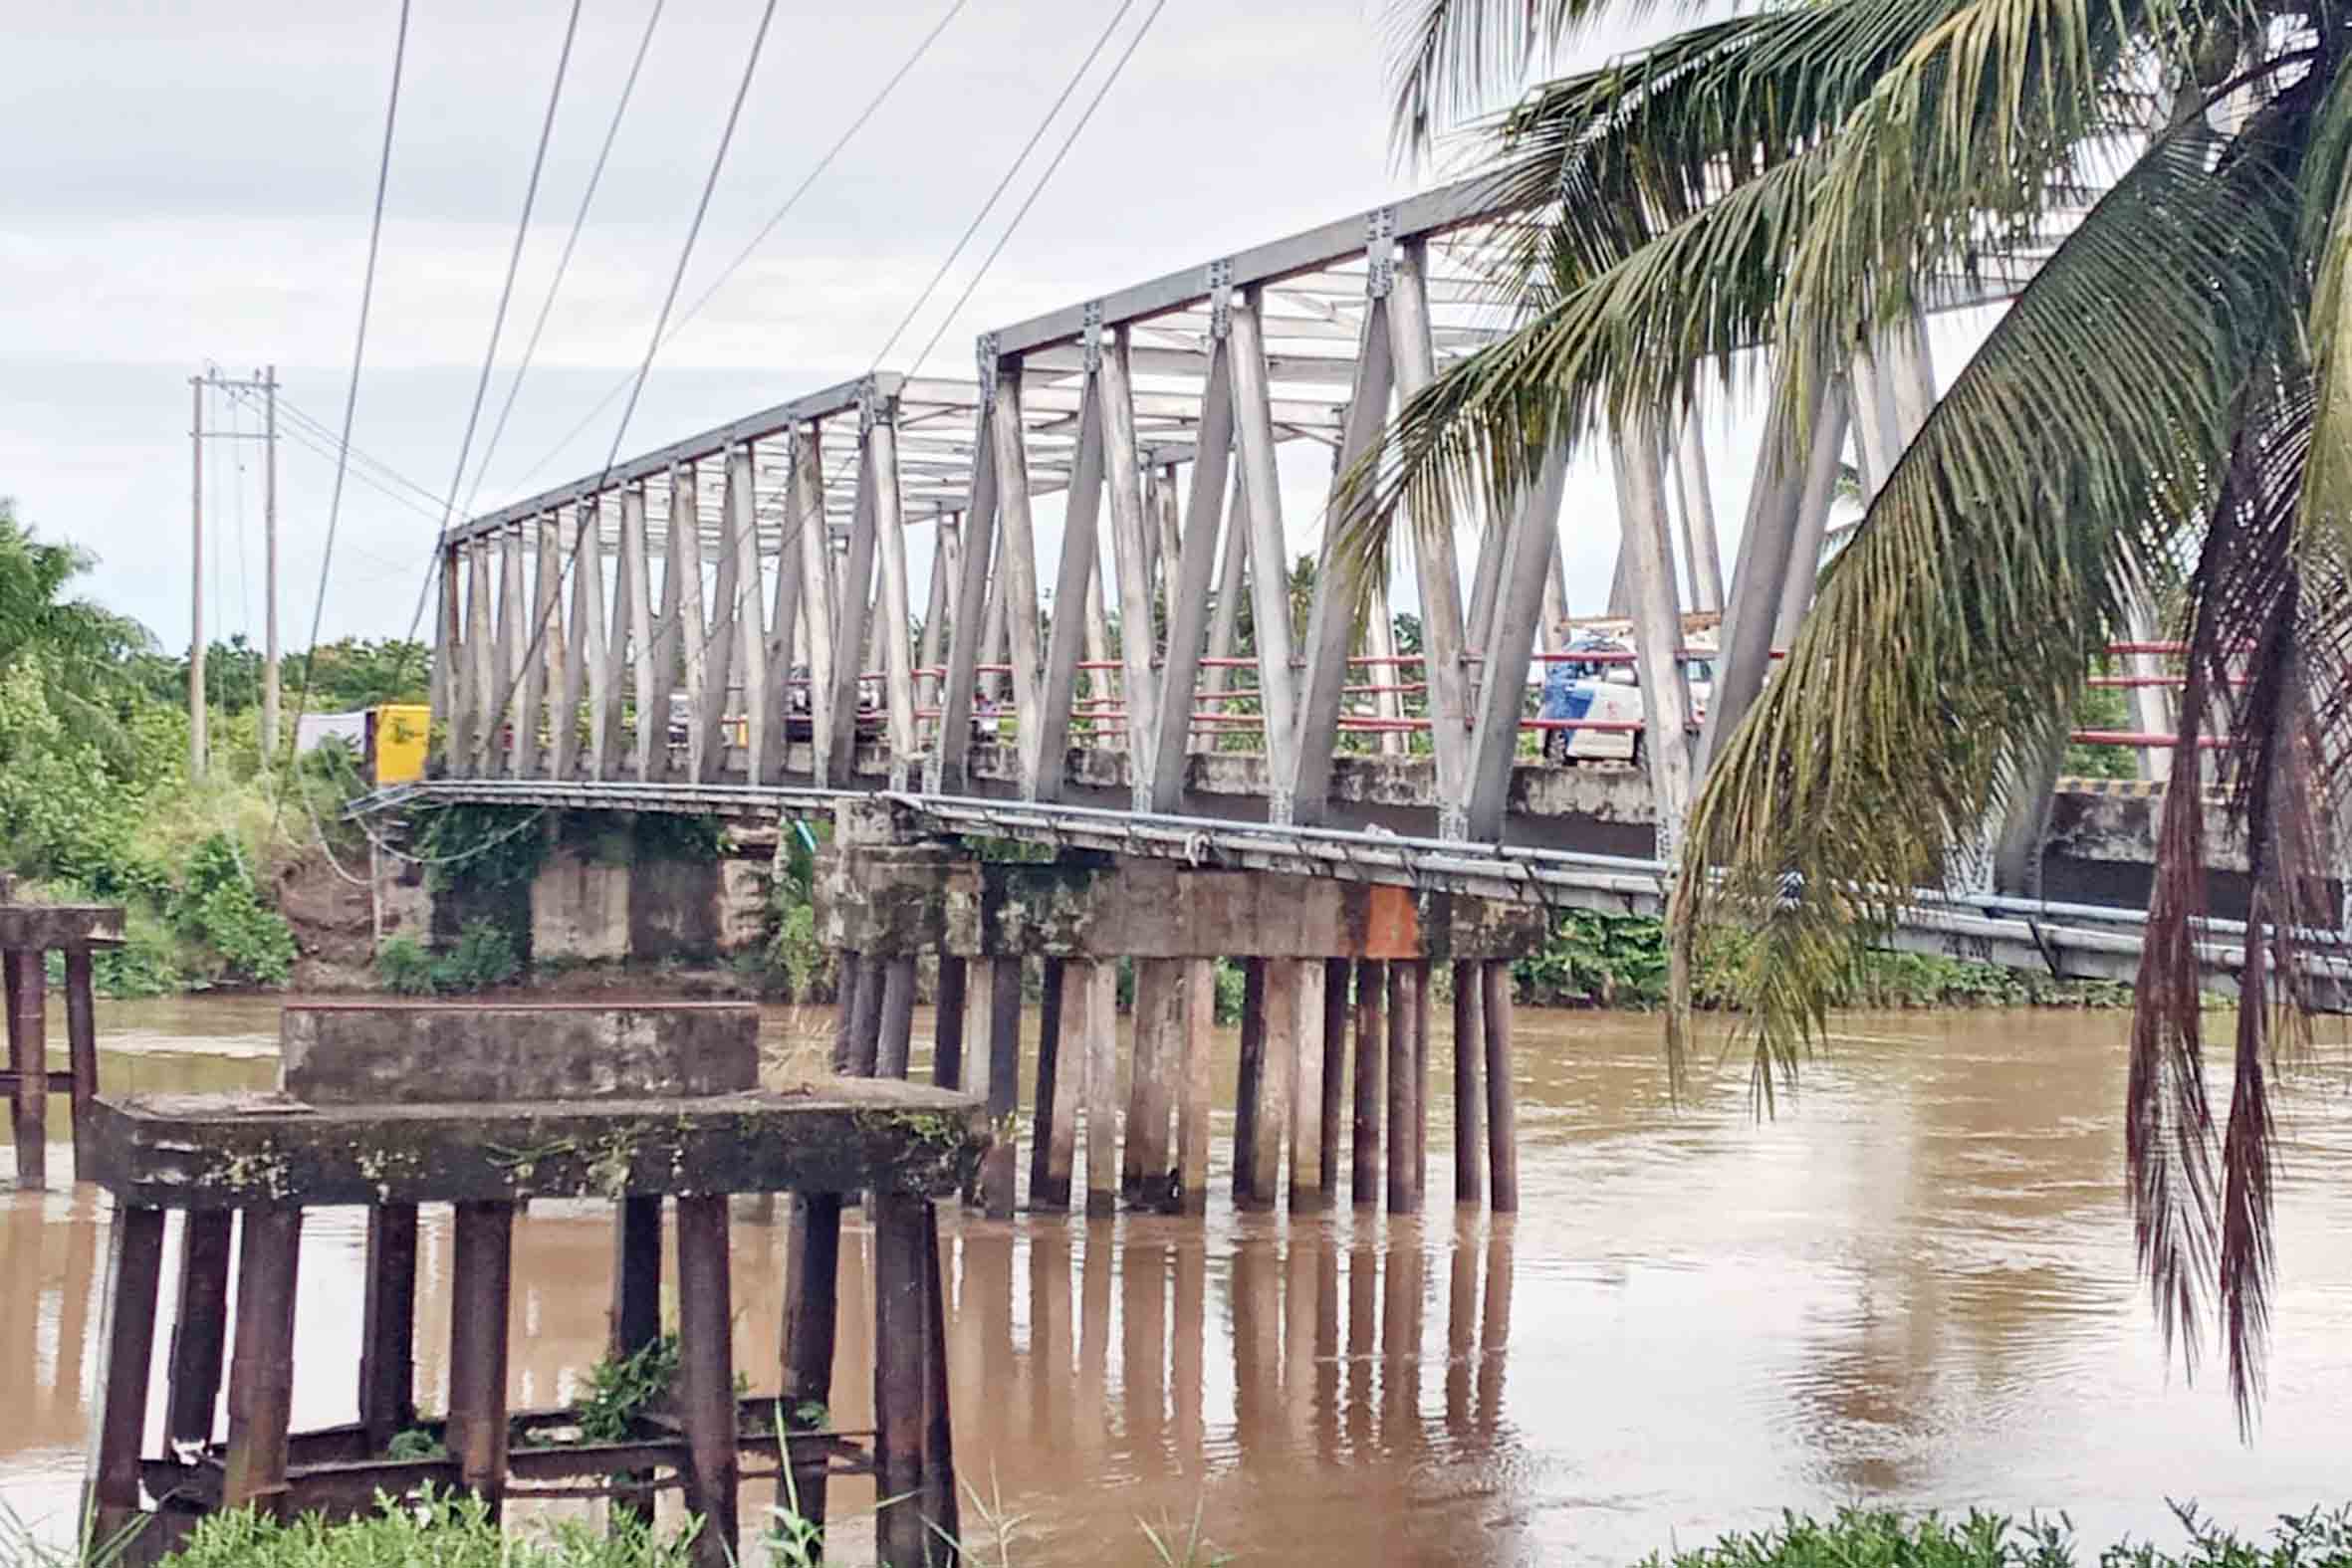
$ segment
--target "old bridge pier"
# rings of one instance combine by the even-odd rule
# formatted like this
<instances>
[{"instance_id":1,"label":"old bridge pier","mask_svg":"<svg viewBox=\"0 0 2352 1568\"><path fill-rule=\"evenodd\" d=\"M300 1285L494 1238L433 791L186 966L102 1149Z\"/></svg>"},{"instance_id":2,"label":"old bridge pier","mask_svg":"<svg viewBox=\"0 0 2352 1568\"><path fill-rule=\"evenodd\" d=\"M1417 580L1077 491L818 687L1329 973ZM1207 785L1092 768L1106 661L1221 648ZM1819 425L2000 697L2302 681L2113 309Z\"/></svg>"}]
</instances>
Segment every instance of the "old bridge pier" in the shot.
<instances>
[{"instance_id":1,"label":"old bridge pier","mask_svg":"<svg viewBox=\"0 0 2352 1568\"><path fill-rule=\"evenodd\" d=\"M1424 1199L1437 975L1451 980L1456 1194L1504 1213L1518 1207L1510 961L1543 940L1542 912L1525 905L1369 883L1084 855L1057 860L994 859L915 833L902 809L885 800L844 800L819 877L823 936L841 951L843 983L832 1065L849 1076L907 1074L918 955L938 956L935 1080L984 1099L995 1135L974 1195L994 1218L1015 1212L1021 1159L1021 1037L1028 962L1038 963L1039 1040L1027 1152L1029 1209L1110 1215L1120 1206L1199 1213L1208 1202L1215 959L1239 960L1246 976L1234 1124L1233 1200L1238 1207L1308 1212L1341 1200L1414 1214ZM1116 1008L1119 961L1133 963L1133 1041L1122 1104Z\"/></svg>"}]
</instances>

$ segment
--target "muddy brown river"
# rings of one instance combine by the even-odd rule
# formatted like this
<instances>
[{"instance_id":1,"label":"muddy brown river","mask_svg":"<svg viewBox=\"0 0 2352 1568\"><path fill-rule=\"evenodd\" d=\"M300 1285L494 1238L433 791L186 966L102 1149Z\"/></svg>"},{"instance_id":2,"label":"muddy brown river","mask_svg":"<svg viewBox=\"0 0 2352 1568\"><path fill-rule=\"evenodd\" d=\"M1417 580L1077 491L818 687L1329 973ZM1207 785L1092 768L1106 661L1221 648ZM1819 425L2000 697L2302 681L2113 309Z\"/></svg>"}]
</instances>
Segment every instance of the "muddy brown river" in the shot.
<instances>
[{"instance_id":1,"label":"muddy brown river","mask_svg":"<svg viewBox=\"0 0 2352 1568\"><path fill-rule=\"evenodd\" d=\"M1452 1210L1445 1097L1433 1100L1428 1216L1403 1223L1347 1213L1299 1223L1230 1212L1222 1173L1208 1221L945 1218L958 1464L1036 1566L1151 1561L1138 1524L1193 1518L1242 1564L1621 1562L1800 1509L1864 1500L1918 1507L2067 1510L2085 1536L2178 1535L2166 1499L2193 1499L2227 1523L2260 1529L2278 1511L2352 1496L2352 1047L2323 1041L2284 1100L2280 1293L2269 1398L2253 1442L2240 1444L2219 1374L2190 1383L2164 1360L2133 1272L2121 1184L2124 1020L2111 1014L2001 1013L1847 1017L1796 1101L1758 1121L1736 1061L1678 1109L1669 1103L1654 1019L1522 1010L1519 1026L1524 1213L1505 1223ZM85 1188L0 1197L0 1501L50 1533L66 1529L79 1483L103 1270L105 1201ZM512 1398L523 1407L567 1398L603 1347L609 1229L591 1207L536 1205L519 1226ZM109 1090L263 1084L275 1075L275 1007L204 1000L101 1006ZM352 1418L362 1226L357 1211L320 1211L305 1228L296 1424ZM774 1386L784 1234L774 1207L747 1201L735 1213L738 1366ZM445 1375L447 1227L427 1212L419 1337L421 1394L435 1408ZM844 1267L836 1421L867 1422L870 1318L860 1268ZM826 1037L825 1013L775 1008L765 1026L778 1045ZM871 1492L836 1484L834 1516L852 1536ZM71 1170L62 1099L52 1102L52 1179ZM1219 1083L1231 1095L1233 1038L1226 1036ZM747 1528L770 1498L746 1495Z\"/></svg>"}]
</instances>

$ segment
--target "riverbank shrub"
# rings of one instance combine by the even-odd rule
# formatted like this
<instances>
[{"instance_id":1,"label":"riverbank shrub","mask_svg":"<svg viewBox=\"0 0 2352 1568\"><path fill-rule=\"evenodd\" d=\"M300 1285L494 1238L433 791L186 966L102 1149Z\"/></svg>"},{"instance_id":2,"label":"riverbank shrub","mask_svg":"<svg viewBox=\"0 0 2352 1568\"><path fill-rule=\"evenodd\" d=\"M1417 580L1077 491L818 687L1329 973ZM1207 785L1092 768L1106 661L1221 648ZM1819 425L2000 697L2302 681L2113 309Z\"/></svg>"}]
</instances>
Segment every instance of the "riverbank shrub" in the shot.
<instances>
[{"instance_id":1,"label":"riverbank shrub","mask_svg":"<svg viewBox=\"0 0 2352 1568\"><path fill-rule=\"evenodd\" d=\"M284 1525L246 1510L213 1514L200 1521L182 1547L163 1561L173 1568L373 1568L377 1565L432 1563L439 1568L689 1568L691 1530L665 1535L616 1513L610 1524L568 1519L531 1532L504 1532L477 1498L427 1493L421 1502L387 1502L378 1514L331 1525L312 1515Z\"/></svg>"},{"instance_id":2,"label":"riverbank shrub","mask_svg":"<svg viewBox=\"0 0 2352 1568\"><path fill-rule=\"evenodd\" d=\"M1667 992L1669 958L1664 924L1658 917L1586 910L1558 911L1545 947L1513 963L1517 999L1527 1006L1650 1008L1662 1006ZM1844 1008L1893 1009L1957 1007L2128 1008L2132 1000L2129 986L2120 982L2069 980L1944 956L1875 950L1864 953L1840 984L1831 1006ZM1702 1008L1725 1008L1739 992L1738 975L1753 956L1751 944L1737 932L1718 932L1706 939L1695 959L1694 998Z\"/></svg>"},{"instance_id":3,"label":"riverbank shrub","mask_svg":"<svg viewBox=\"0 0 2352 1568\"><path fill-rule=\"evenodd\" d=\"M2066 1520L2025 1519L1973 1511L1964 1518L1909 1516L1890 1511L1848 1508L1823 1521L1791 1513L1770 1529L1726 1535L1708 1547L1650 1556L1640 1568L2072 1568L2078 1548ZM2175 1505L2188 1542L2178 1551L2126 1539L2089 1557L2103 1568L2339 1568L2352 1562L2352 1506L2282 1515L2267 1537L2245 1538L2211 1525L2193 1506Z\"/></svg>"}]
</instances>

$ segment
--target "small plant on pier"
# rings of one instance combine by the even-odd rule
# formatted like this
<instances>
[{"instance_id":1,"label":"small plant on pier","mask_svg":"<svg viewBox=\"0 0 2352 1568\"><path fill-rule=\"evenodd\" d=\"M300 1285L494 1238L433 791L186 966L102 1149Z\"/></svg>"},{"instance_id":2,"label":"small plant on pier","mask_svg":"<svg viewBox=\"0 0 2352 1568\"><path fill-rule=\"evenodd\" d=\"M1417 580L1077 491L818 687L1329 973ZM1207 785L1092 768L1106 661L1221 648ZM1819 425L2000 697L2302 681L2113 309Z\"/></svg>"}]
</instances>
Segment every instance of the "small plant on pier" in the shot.
<instances>
[{"instance_id":1,"label":"small plant on pier","mask_svg":"<svg viewBox=\"0 0 2352 1568\"><path fill-rule=\"evenodd\" d=\"M679 1341L676 1332L666 1332L627 1356L600 1360L588 1374L586 1394L579 1407L579 1429L582 1442L595 1444L627 1442L640 1418L669 1399L679 1371Z\"/></svg>"}]
</instances>

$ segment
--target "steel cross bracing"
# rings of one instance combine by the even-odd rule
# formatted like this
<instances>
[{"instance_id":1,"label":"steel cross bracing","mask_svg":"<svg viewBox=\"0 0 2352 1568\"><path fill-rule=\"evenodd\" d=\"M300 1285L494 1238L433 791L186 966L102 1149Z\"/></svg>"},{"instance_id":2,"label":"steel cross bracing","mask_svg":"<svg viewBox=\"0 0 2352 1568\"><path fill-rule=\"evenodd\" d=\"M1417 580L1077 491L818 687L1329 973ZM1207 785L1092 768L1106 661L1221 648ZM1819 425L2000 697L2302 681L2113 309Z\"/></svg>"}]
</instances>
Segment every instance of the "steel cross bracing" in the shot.
<instances>
[{"instance_id":1,"label":"steel cross bracing","mask_svg":"<svg viewBox=\"0 0 2352 1568\"><path fill-rule=\"evenodd\" d=\"M1195 754L1254 743L1264 754L1269 820L1310 826L1327 820L1334 759L1349 748L1432 773L1440 837L1500 839L1525 721L1523 671L1565 604L1557 534L1564 452L1513 517L1402 519L1395 558L1421 610L1422 650L1399 654L1388 613L1402 583L1351 573L1325 555L1299 635L1292 631L1290 537L1322 538L1324 519L1287 518L1282 451L1307 444L1334 475L1367 450L1402 399L1512 325L1492 271L1512 215L1470 180L1179 271L984 335L973 381L881 372L767 408L470 521L452 533L442 559L433 699L445 778L548 780L597 788L665 784L847 786L861 771L941 796L975 793L974 737L1009 745L1021 798L1064 799L1083 752L1116 753L1136 811L1177 811ZM1779 610L1793 580L1810 581L1828 496L1789 482L1783 544L1734 578L1726 605L1696 422L1656 420L1620 433L1621 567L1649 709L1648 759L1666 852L1690 780L1674 530L1699 610L1727 609L1727 649L1750 599ZM1916 323L1897 323L1834 396L1866 413L1865 470L1875 484L1934 394ZM2039 256L2015 253L1921 290L1923 310L1987 303L2013 293ZM1040 560L1037 501L1058 494L1064 514L1058 558ZM929 582L910 582L909 532L933 529ZM1254 659L1236 657L1243 602L1256 628Z\"/></svg>"}]
</instances>

